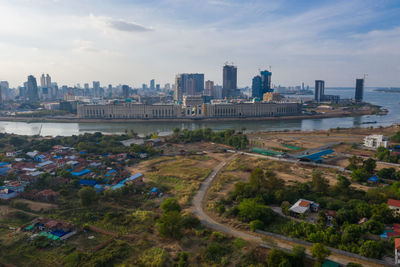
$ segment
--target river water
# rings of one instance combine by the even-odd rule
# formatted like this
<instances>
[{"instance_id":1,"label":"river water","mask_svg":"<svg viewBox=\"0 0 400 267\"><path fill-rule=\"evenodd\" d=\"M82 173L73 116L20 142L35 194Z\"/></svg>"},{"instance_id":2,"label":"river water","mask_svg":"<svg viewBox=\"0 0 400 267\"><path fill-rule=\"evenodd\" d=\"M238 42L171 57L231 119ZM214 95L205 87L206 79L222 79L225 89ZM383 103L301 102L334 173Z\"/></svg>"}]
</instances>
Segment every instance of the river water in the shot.
<instances>
[{"instance_id":1,"label":"river water","mask_svg":"<svg viewBox=\"0 0 400 267\"><path fill-rule=\"evenodd\" d=\"M217 131L219 130L232 129L239 130L244 127L249 131L307 130L316 130L340 127L350 128L351 127L388 126L394 123L400 123L400 93L394 93L376 92L371 88L366 88L364 95L364 100L371 103L382 106L390 111L387 115L379 116L375 115L339 118L309 119L279 120L268 121L262 120L241 121L214 122L204 121L182 122L153 122L149 121L143 122L109 123L32 123L19 122L0 121L0 132L24 135L34 135L39 133L44 136L66 136L77 135L85 133L102 132L108 134L117 133L121 133L132 130L137 133L146 135L152 133L167 133L172 132L173 128L189 129L210 128ZM339 88L331 89L327 88L325 94L339 95L343 98L354 98L354 88ZM362 124L362 122L376 121L376 124Z\"/></svg>"}]
</instances>

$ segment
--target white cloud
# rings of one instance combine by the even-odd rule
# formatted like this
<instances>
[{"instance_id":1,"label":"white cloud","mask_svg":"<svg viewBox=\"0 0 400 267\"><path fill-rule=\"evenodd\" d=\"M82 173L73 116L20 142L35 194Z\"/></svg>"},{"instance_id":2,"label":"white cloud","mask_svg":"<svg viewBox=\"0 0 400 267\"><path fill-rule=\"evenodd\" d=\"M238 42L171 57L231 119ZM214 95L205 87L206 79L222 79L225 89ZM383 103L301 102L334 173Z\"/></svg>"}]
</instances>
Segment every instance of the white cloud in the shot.
<instances>
[{"instance_id":1,"label":"white cloud","mask_svg":"<svg viewBox=\"0 0 400 267\"><path fill-rule=\"evenodd\" d=\"M221 82L221 66L226 61L233 61L238 65L239 85L249 85L258 68L273 67L273 82L288 85L304 81L310 84L316 79L326 79L333 85L347 85L353 82L354 74L367 72L380 73L381 81L370 75L369 80L378 85L383 79L392 85L400 82L398 75L399 63L400 28L374 30L364 33L353 32L345 29L375 20L381 14L363 6L357 6L357 1L346 1L319 7L289 15L270 13L279 7L276 2L255 1L237 2L222 0L206 0L200 3L193 1L196 10L187 9L188 1L170 1L167 7L160 3L153 6L131 4L127 5L109 4L102 7L87 5L84 10L72 11L80 2L59 1L62 9L55 4L44 10L45 0L39 9L34 6L16 6L0 0L0 9L5 11L0 18L0 51L2 58L1 79L8 79L15 85L20 84L28 73L52 72L59 82L73 84L90 80L100 80L104 83L128 83L133 81L138 85L153 78L162 82L172 82L176 72L205 72L206 78ZM196 19L191 19L191 13L196 13ZM63 8L71 3L70 10ZM179 6L187 6L183 11Z\"/></svg>"}]
</instances>

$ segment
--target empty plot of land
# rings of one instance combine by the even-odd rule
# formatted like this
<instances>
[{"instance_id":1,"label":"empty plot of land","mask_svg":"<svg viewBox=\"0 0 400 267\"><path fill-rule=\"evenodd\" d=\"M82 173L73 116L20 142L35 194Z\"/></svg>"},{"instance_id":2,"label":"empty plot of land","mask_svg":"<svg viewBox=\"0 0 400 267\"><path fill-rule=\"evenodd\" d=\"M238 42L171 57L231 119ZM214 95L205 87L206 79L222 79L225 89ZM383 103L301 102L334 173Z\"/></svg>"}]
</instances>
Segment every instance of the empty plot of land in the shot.
<instances>
[{"instance_id":1,"label":"empty plot of land","mask_svg":"<svg viewBox=\"0 0 400 267\"><path fill-rule=\"evenodd\" d=\"M29 208L30 209L34 211L46 211L52 209L54 209L58 207L56 204L48 203L41 202L28 200L24 199L18 199L13 202L26 203Z\"/></svg>"}]
</instances>

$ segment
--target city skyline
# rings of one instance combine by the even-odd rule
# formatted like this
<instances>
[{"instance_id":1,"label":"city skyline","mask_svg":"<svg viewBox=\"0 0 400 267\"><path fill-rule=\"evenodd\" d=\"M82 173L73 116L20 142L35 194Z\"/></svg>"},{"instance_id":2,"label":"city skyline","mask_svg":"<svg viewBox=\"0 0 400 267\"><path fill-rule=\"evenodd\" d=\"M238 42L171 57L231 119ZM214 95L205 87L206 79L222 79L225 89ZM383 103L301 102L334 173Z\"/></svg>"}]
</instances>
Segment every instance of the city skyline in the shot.
<instances>
[{"instance_id":1,"label":"city skyline","mask_svg":"<svg viewBox=\"0 0 400 267\"><path fill-rule=\"evenodd\" d=\"M400 86L400 53L398 47L400 40L400 3L396 1L339 1L334 3L327 1L309 1L302 3L291 1L248 1L244 3L237 1L101 1L30 1L18 0L11 3L0 0L0 8L4 11L0 21L0 50L4 56L0 70L0 80L8 80L11 87L21 86L29 74L39 78L41 73L48 73L60 84L73 84L96 81L102 84L127 84L138 87L154 78L158 84L173 83L175 75L179 73L204 73L206 79L222 85L221 68L226 61L233 62L238 68L238 87L251 86L251 79L258 73L258 69L267 69L272 66L273 78L272 83L281 85L312 84L318 79L324 80L331 86L355 86L354 79L368 73L366 86Z\"/></svg>"}]
</instances>

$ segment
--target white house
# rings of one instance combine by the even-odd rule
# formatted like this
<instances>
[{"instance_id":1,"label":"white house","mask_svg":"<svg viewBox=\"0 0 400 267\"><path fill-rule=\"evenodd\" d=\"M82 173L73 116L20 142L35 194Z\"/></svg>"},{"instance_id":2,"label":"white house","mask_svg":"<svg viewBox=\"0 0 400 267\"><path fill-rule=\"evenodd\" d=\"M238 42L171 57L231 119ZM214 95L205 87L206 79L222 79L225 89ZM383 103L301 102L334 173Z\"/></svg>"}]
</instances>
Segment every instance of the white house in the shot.
<instances>
[{"instance_id":1,"label":"white house","mask_svg":"<svg viewBox=\"0 0 400 267\"><path fill-rule=\"evenodd\" d=\"M369 148L373 148L375 149L379 147L389 148L389 141L382 135L369 135L364 138L364 146Z\"/></svg>"},{"instance_id":2,"label":"white house","mask_svg":"<svg viewBox=\"0 0 400 267\"><path fill-rule=\"evenodd\" d=\"M318 212L319 206L319 204L312 201L301 199L300 199L288 210L290 211L292 215L299 215L311 212Z\"/></svg>"}]
</instances>

